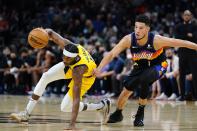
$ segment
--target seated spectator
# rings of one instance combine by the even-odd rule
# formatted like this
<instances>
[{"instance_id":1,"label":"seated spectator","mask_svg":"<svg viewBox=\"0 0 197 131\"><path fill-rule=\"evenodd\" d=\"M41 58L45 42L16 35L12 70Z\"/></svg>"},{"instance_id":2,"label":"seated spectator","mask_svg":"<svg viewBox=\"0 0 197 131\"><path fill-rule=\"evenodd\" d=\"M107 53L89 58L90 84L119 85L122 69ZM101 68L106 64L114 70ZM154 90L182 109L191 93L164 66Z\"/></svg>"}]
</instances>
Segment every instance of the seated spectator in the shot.
<instances>
[{"instance_id":1,"label":"seated spectator","mask_svg":"<svg viewBox=\"0 0 197 131\"><path fill-rule=\"evenodd\" d=\"M0 94L3 94L5 89L4 84L4 74L6 70L8 70L7 58L1 51L0 54L0 79L1 77L0 82ZM0 46L0 50L3 50L3 46Z\"/></svg>"},{"instance_id":2,"label":"seated spectator","mask_svg":"<svg viewBox=\"0 0 197 131\"><path fill-rule=\"evenodd\" d=\"M151 98L149 99L153 99L161 95L160 92L161 94L161 86L159 80L155 81L152 85L152 91Z\"/></svg>"},{"instance_id":3,"label":"seated spectator","mask_svg":"<svg viewBox=\"0 0 197 131\"><path fill-rule=\"evenodd\" d=\"M109 64L103 71L100 76L100 78L103 78L104 80L104 88L109 94L109 92L113 94L110 94L110 96L118 96L120 92L120 84L119 80L118 82L116 78L117 74L121 73L123 69L124 65L124 60L120 57L116 57L113 61L109 63ZM113 89L109 90L110 86L110 84L112 88Z\"/></svg>"},{"instance_id":4,"label":"seated spectator","mask_svg":"<svg viewBox=\"0 0 197 131\"><path fill-rule=\"evenodd\" d=\"M173 48L167 48L165 52L166 54L168 65L167 71L165 75L160 79L160 81L162 92L160 96L156 97L156 100L162 100L166 99L170 100L174 100L179 96L178 89L177 79L179 67L178 62L179 64L178 60L179 60L177 56L174 53L174 52ZM169 99L168 97L169 95Z\"/></svg>"},{"instance_id":5,"label":"seated spectator","mask_svg":"<svg viewBox=\"0 0 197 131\"><path fill-rule=\"evenodd\" d=\"M192 74L190 73L186 75L185 84L185 99L188 100L193 100L194 99L195 101L194 96L195 96L194 91L192 84Z\"/></svg>"},{"instance_id":6,"label":"seated spectator","mask_svg":"<svg viewBox=\"0 0 197 131\"><path fill-rule=\"evenodd\" d=\"M130 74L130 73L133 69L133 61L130 59L126 59L125 62L124 67L121 73L117 74L116 76L116 80L119 81L120 84L118 90L117 88L118 92L119 94L121 92L123 88L123 84L122 84L125 77Z\"/></svg>"}]
</instances>

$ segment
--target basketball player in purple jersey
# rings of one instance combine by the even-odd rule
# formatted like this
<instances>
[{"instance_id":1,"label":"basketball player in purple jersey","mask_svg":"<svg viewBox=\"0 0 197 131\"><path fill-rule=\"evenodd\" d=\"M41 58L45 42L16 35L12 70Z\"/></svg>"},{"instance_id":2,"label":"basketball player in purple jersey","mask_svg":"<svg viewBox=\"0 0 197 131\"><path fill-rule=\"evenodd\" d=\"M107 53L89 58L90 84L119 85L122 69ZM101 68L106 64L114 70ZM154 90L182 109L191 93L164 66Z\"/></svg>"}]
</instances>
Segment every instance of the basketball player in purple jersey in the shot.
<instances>
[{"instance_id":1,"label":"basketball player in purple jersey","mask_svg":"<svg viewBox=\"0 0 197 131\"><path fill-rule=\"evenodd\" d=\"M149 90L149 86L155 81L157 80L166 72L167 64L165 56L163 50L164 47L184 47L192 49L197 50L197 44L189 41L177 39L170 38L154 34L150 32L150 21L148 17L144 15L138 15L135 21L135 31L123 37L119 43L104 57L99 66L95 69L93 73L98 77L100 75L102 68L106 65L122 52L123 50L130 49L132 56L133 61L135 62L134 69L128 77L124 80L123 85L124 83L124 88L119 97L117 101L116 111L111 114L109 118L108 123L115 123L123 120L122 111L129 97L137 87L140 89L139 100L139 106L135 118L134 123L133 121L134 126L144 126L144 109L147 102L147 98Z\"/></svg>"}]
</instances>

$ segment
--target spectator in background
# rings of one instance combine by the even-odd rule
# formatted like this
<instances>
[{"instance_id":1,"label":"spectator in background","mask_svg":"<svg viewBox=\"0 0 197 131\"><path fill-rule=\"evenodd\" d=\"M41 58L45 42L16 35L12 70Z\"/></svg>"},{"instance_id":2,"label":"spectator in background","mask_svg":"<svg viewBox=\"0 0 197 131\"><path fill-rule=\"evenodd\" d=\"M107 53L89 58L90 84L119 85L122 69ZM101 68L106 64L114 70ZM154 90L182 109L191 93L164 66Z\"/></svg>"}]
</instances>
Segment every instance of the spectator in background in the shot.
<instances>
[{"instance_id":1,"label":"spectator in background","mask_svg":"<svg viewBox=\"0 0 197 131\"><path fill-rule=\"evenodd\" d=\"M116 95L120 94L123 88L123 82L126 76L130 74L133 69L133 61L130 59L126 59L124 63L124 67L121 73L117 74L116 77L116 81L120 82L119 83L119 85L117 85L117 90L116 88L117 94Z\"/></svg>"},{"instance_id":2,"label":"spectator in background","mask_svg":"<svg viewBox=\"0 0 197 131\"><path fill-rule=\"evenodd\" d=\"M161 86L159 80L155 81L152 85L152 93L150 99L152 99L156 98L161 95Z\"/></svg>"},{"instance_id":3,"label":"spectator in background","mask_svg":"<svg viewBox=\"0 0 197 131\"><path fill-rule=\"evenodd\" d=\"M161 88L162 88L162 92L160 96L156 97L156 100L175 100L179 95L178 90L177 77L179 73L178 74L179 67L178 62L179 64L179 59L174 53L174 52L173 48L168 48L168 50L167 48L165 52L167 59L167 61L168 65L166 73L160 80ZM169 99L168 97L169 95Z\"/></svg>"},{"instance_id":4,"label":"spectator in background","mask_svg":"<svg viewBox=\"0 0 197 131\"><path fill-rule=\"evenodd\" d=\"M85 23L85 26L83 30L83 34L85 37L86 38L90 38L94 33L95 32L93 24L91 20L89 19L87 19Z\"/></svg>"},{"instance_id":5,"label":"spectator in background","mask_svg":"<svg viewBox=\"0 0 197 131\"><path fill-rule=\"evenodd\" d=\"M96 16L96 20L93 21L93 24L95 31L99 33L99 34L104 30L102 29L106 26L105 25L102 19L103 17L103 15L99 14Z\"/></svg>"},{"instance_id":6,"label":"spectator in background","mask_svg":"<svg viewBox=\"0 0 197 131\"><path fill-rule=\"evenodd\" d=\"M39 80L41 76L41 74L42 74L45 67L43 66L44 62L45 55L46 51L45 49L42 49L38 51L36 55L36 64L32 67L30 71L31 71L32 75L32 78L33 84L32 84L34 87Z\"/></svg>"},{"instance_id":7,"label":"spectator in background","mask_svg":"<svg viewBox=\"0 0 197 131\"><path fill-rule=\"evenodd\" d=\"M177 99L182 101L185 100L185 78L187 73L186 70L188 69L190 70L193 77L192 83L194 90L194 98L197 99L197 69L196 71L197 63L197 52L194 50L193 50L186 48L179 48L178 53L180 60L179 58L179 63L180 81L179 79L180 83L181 95L179 99ZM177 38L191 41L195 43L197 42L197 25L192 20L192 14L189 10L185 10L183 14L183 23L180 23L176 28L175 33L175 37Z\"/></svg>"},{"instance_id":8,"label":"spectator in background","mask_svg":"<svg viewBox=\"0 0 197 131\"><path fill-rule=\"evenodd\" d=\"M195 96L194 92L194 88L192 86L192 75L193 74L189 73L186 75L185 86L185 97L186 95L185 99L187 100L191 100L194 98L191 96Z\"/></svg>"},{"instance_id":9,"label":"spectator in background","mask_svg":"<svg viewBox=\"0 0 197 131\"><path fill-rule=\"evenodd\" d=\"M0 82L0 94L4 93L4 80L3 82L4 77L4 73L6 69L7 67L8 69L7 58L1 51L0 53L0 79L1 77ZM0 50L2 51L3 50L3 46L0 46Z\"/></svg>"},{"instance_id":10,"label":"spectator in background","mask_svg":"<svg viewBox=\"0 0 197 131\"><path fill-rule=\"evenodd\" d=\"M103 71L99 78L103 78L105 83L104 88L106 89L104 90L109 89L109 85L111 85L112 88L111 91L110 91L105 95L110 96L118 96L120 93L121 92L120 87L120 82L116 79L117 75L118 74L122 72L124 65L124 60L120 57L115 57L106 67L104 71L103 69Z\"/></svg>"},{"instance_id":11,"label":"spectator in background","mask_svg":"<svg viewBox=\"0 0 197 131\"><path fill-rule=\"evenodd\" d=\"M117 26L113 24L110 20L111 14L108 14L109 20L107 21L106 26L103 30L103 37L106 42L107 43L116 43L117 41L117 34L118 30ZM105 46L107 47L107 49L111 48L112 46L109 44Z\"/></svg>"}]
</instances>

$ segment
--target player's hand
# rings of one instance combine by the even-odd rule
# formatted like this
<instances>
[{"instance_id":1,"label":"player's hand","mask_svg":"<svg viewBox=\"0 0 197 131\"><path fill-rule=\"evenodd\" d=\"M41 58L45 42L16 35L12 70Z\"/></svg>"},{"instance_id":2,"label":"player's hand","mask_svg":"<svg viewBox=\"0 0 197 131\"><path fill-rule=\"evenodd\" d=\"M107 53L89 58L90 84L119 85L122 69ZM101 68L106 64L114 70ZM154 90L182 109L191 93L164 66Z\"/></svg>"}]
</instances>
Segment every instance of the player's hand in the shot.
<instances>
[{"instance_id":1,"label":"player's hand","mask_svg":"<svg viewBox=\"0 0 197 131\"><path fill-rule=\"evenodd\" d=\"M189 37L193 37L193 34L192 33L188 33L187 36Z\"/></svg>"},{"instance_id":2,"label":"player's hand","mask_svg":"<svg viewBox=\"0 0 197 131\"><path fill-rule=\"evenodd\" d=\"M74 126L76 125L70 124L69 125L69 126L65 128L64 127L64 131L74 131L78 129Z\"/></svg>"},{"instance_id":3,"label":"player's hand","mask_svg":"<svg viewBox=\"0 0 197 131\"><path fill-rule=\"evenodd\" d=\"M97 69L94 69L92 74L97 77L100 77L101 76L101 72L96 68Z\"/></svg>"},{"instance_id":4,"label":"player's hand","mask_svg":"<svg viewBox=\"0 0 197 131\"><path fill-rule=\"evenodd\" d=\"M121 79L122 75L121 74L117 74L116 79L119 80Z\"/></svg>"},{"instance_id":5,"label":"player's hand","mask_svg":"<svg viewBox=\"0 0 197 131\"><path fill-rule=\"evenodd\" d=\"M49 28L47 28L44 30L48 33L49 39L50 40L52 40L52 34L53 30Z\"/></svg>"}]
</instances>

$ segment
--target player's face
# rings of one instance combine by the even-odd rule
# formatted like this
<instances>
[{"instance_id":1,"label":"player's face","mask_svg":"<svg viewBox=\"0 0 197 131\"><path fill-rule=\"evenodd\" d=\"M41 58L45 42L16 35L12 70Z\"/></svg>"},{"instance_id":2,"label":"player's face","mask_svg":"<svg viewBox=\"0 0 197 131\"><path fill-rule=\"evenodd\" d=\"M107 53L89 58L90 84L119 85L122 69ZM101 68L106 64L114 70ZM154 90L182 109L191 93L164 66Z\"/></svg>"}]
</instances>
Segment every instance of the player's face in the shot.
<instances>
[{"instance_id":1,"label":"player's face","mask_svg":"<svg viewBox=\"0 0 197 131\"><path fill-rule=\"evenodd\" d=\"M66 57L68 56L63 56L63 61L66 66L70 65L75 59L76 58Z\"/></svg>"},{"instance_id":2,"label":"player's face","mask_svg":"<svg viewBox=\"0 0 197 131\"><path fill-rule=\"evenodd\" d=\"M145 24L146 23L139 22L135 22L135 33L137 40L141 40L142 39L148 34L150 27Z\"/></svg>"}]
</instances>

